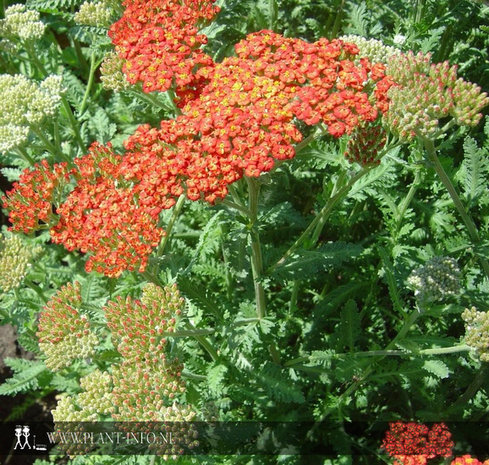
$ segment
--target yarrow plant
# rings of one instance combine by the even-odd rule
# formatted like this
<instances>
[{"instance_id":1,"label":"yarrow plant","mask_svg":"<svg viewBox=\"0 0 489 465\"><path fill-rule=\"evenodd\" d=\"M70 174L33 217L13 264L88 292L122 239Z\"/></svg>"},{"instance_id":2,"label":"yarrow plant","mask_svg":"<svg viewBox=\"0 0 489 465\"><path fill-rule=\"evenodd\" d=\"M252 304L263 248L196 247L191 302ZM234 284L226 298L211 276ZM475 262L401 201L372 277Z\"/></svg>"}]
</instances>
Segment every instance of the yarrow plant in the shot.
<instances>
[{"instance_id":1,"label":"yarrow plant","mask_svg":"<svg viewBox=\"0 0 489 465\"><path fill-rule=\"evenodd\" d=\"M85 422L130 433L174 433L174 444L152 444L136 462L150 465L185 454L209 439L190 425L198 421L315 423L294 432L308 438L286 449L272 427L259 438L258 451L319 453L330 437L338 455L379 447L348 433L347 420L418 418L420 422L392 422L382 447L395 464L481 463L470 456L452 457L453 439L444 423L423 421L485 418L486 313L477 311L488 297L487 233L489 124L476 128L488 104L485 24L489 11L469 0L461 0L461 8L449 8L450 1L406 3L397 14L390 0L374 6L347 0L335 6L295 0L247 2L200 0L108 0L77 2L40 0L0 8L5 17L0 22L0 139L3 214L11 229L0 241L0 318L18 327L19 343L36 355L36 360L5 360L14 375L0 387L0 394L32 393L28 400L57 392L52 414L59 432L79 433ZM75 465L85 460L74 455L109 450L110 444L59 446ZM461 427L457 429L457 450L479 451ZM113 459L91 454L94 464L110 463ZM217 457L208 463L234 463L232 458ZM450 26L440 28L440 18L451 18ZM251 445L234 444L242 455ZM138 446L123 451L133 455L142 451ZM181 462L198 463L193 456Z\"/></svg>"}]
</instances>

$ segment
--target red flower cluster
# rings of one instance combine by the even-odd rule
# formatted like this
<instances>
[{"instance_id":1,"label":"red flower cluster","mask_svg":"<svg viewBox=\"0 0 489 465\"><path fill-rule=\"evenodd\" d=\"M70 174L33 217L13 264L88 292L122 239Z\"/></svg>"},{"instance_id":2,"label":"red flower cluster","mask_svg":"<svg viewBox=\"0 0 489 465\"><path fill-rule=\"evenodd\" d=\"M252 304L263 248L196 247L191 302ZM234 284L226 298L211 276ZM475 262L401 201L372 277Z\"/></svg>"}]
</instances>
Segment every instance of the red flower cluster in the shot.
<instances>
[{"instance_id":1,"label":"red flower cluster","mask_svg":"<svg viewBox=\"0 0 489 465\"><path fill-rule=\"evenodd\" d=\"M94 269L109 276L117 276L125 269L131 270L138 269L142 271L152 250L159 242L164 232L158 226L158 216L162 207L154 204L148 205L139 201L132 183L126 182L121 173L121 157L113 153L110 146L104 147L95 142L86 156L75 160L77 167L71 171L77 183L75 188L58 208L59 222L50 230L53 242L62 244L69 250L79 249L83 252L93 252L86 265L87 272Z\"/></svg>"},{"instance_id":2,"label":"red flower cluster","mask_svg":"<svg viewBox=\"0 0 489 465\"><path fill-rule=\"evenodd\" d=\"M211 20L220 9L213 5L214 0L125 0L122 4L126 7L122 18L111 26L109 33L120 57L125 60L123 70L130 83L143 82L143 91L148 92L156 90L167 91L175 81L177 87L187 86L195 80L194 74L198 67L213 65L212 59L201 51L200 47L207 42L206 36L198 34L197 26L205 20Z\"/></svg>"},{"instance_id":3,"label":"red flower cluster","mask_svg":"<svg viewBox=\"0 0 489 465\"><path fill-rule=\"evenodd\" d=\"M21 231L27 234L39 229L42 226L40 222L48 224L54 217L52 204L56 202L61 195L64 188L69 180L69 171L66 163L56 164L51 168L45 159L40 164L36 164L33 169L27 169L21 175L18 182L14 182L12 190L7 192L7 196L2 197L3 207L10 210L10 220L13 225L11 229L15 231Z\"/></svg>"},{"instance_id":4,"label":"red flower cluster","mask_svg":"<svg viewBox=\"0 0 489 465\"><path fill-rule=\"evenodd\" d=\"M451 455L451 451L454 445L451 439L451 434L447 428L443 423L435 424L430 428L424 424L414 423L395 422L390 424L390 429L387 431L381 447L391 456L394 456L398 462L404 465L411 464L421 464L426 463L426 459L430 459L438 456L447 457Z\"/></svg>"},{"instance_id":5,"label":"red flower cluster","mask_svg":"<svg viewBox=\"0 0 489 465\"><path fill-rule=\"evenodd\" d=\"M114 153L110 145L93 144L86 156L75 160L76 168L68 172L65 165L57 165L51 174L45 162L42 170L26 173L5 203L11 210L10 217L16 229L31 231L38 226L37 217L50 224L53 241L64 245L69 250L77 249L91 254L86 266L87 271L95 270L116 277L124 270L144 270L149 255L164 233L158 226L160 210L171 208L183 192L192 200L204 199L211 203L227 195L229 185L245 175L255 177L272 169L276 160L290 159L295 155L294 146L303 137L294 124L294 117L308 124L326 123L330 134L336 137L352 132L358 125L377 119L377 110L368 93L385 80L382 65L372 65L364 58L356 66L351 59L358 51L356 45L323 39L312 44L299 39L289 39L269 31L262 31L251 35L236 46L237 57L228 58L212 67L203 67L196 71L197 86L190 85L179 93L182 114L173 120L163 121L159 130L143 124L125 143L126 153L122 156ZM197 14L188 12L189 0L171 16L168 9L175 4L163 1L160 10L151 1L148 10L141 8L138 21L147 26L134 26L133 37L146 35L145 28L169 15L175 21L193 16L194 20L210 16L210 3L200 1L191 3L193 7L203 6ZM74 189L56 210L58 217L52 213L52 192L62 179L71 177L76 183ZM136 15L136 2L127 6ZM133 24L127 17L121 24Z\"/></svg>"}]
</instances>

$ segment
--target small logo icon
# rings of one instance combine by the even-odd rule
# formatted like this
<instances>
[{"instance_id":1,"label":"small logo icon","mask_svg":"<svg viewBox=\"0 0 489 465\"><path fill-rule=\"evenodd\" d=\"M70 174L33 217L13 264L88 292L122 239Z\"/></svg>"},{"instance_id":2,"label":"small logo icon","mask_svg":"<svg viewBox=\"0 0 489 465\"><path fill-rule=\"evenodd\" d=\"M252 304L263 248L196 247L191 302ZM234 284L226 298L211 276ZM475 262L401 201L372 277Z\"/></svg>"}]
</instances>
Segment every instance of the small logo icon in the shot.
<instances>
[{"instance_id":1,"label":"small logo icon","mask_svg":"<svg viewBox=\"0 0 489 465\"><path fill-rule=\"evenodd\" d=\"M14 450L34 449L35 450L44 451L48 448L43 444L36 444L35 437L37 436L33 435L33 445L30 444L29 437L31 434L29 425L16 425L15 429L15 433L16 441L14 446Z\"/></svg>"}]
</instances>

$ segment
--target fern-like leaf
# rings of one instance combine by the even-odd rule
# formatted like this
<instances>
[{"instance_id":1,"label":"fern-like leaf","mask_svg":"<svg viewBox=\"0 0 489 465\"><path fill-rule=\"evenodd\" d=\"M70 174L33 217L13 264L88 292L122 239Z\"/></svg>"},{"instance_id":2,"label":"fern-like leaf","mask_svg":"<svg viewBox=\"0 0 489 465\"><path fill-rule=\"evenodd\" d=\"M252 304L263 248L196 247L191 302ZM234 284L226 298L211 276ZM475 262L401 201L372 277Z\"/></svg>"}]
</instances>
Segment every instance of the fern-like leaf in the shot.
<instances>
[{"instance_id":1,"label":"fern-like leaf","mask_svg":"<svg viewBox=\"0 0 489 465\"><path fill-rule=\"evenodd\" d=\"M30 361L22 359L10 358L6 358L4 361L6 365L10 367L14 371L14 375L5 381L0 387L0 395L14 395L23 392L36 390L39 386L38 379L39 375L46 370L44 363L39 361Z\"/></svg>"}]
</instances>

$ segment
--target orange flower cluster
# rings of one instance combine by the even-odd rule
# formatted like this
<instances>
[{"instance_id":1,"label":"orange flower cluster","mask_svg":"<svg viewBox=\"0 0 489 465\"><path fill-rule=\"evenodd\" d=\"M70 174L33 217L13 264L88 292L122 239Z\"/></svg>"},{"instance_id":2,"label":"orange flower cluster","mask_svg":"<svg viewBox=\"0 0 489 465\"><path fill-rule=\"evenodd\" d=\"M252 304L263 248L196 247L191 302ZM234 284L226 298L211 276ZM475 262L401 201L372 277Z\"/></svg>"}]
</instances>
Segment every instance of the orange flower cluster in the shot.
<instances>
[{"instance_id":1,"label":"orange flower cluster","mask_svg":"<svg viewBox=\"0 0 489 465\"><path fill-rule=\"evenodd\" d=\"M177 87L187 86L195 80L194 74L198 67L212 65L212 59L199 48L208 41L205 35L198 35L198 27L203 21L212 19L220 9L213 4L215 0L125 0L122 4L126 7L122 18L111 26L109 33L119 55L125 62L123 69L128 81L133 84L141 80L145 92L169 90L174 81Z\"/></svg>"},{"instance_id":2,"label":"orange flower cluster","mask_svg":"<svg viewBox=\"0 0 489 465\"><path fill-rule=\"evenodd\" d=\"M396 464L403 465L424 465L428 459L436 457L450 457L454 444L451 438L451 434L444 423L439 423L433 424L431 428L423 424L411 422L406 423L398 421L390 424L390 429L386 433L382 446L390 456L394 456Z\"/></svg>"},{"instance_id":3,"label":"orange flower cluster","mask_svg":"<svg viewBox=\"0 0 489 465\"><path fill-rule=\"evenodd\" d=\"M83 252L93 252L86 265L87 271L96 270L110 276L117 276L125 269L132 270L136 269L143 270L146 264L148 255L159 242L164 232L158 226L158 218L161 208L154 204L148 205L138 201L132 183L124 181L124 177L120 174L122 157L114 154L110 146L104 147L95 142L86 156L75 160L76 167L71 172L77 183L75 188L58 208L57 213L60 217L58 223L50 230L53 242L62 244L69 250L79 249Z\"/></svg>"},{"instance_id":4,"label":"orange flower cluster","mask_svg":"<svg viewBox=\"0 0 489 465\"><path fill-rule=\"evenodd\" d=\"M477 458L474 458L467 454L463 456L455 458L451 463L450 465L489 465L489 459L484 462L479 461Z\"/></svg>"},{"instance_id":5,"label":"orange flower cluster","mask_svg":"<svg viewBox=\"0 0 489 465\"><path fill-rule=\"evenodd\" d=\"M7 192L8 196L2 197L3 207L10 210L9 218L13 225L11 230L23 232L27 234L39 229L41 226L40 222L47 223L54 217L52 206L61 195L64 188L69 180L69 171L66 163L55 164L51 169L46 160L42 160L41 164L36 164L33 169L27 169L21 175L18 182L14 182L12 190Z\"/></svg>"},{"instance_id":6,"label":"orange flower cluster","mask_svg":"<svg viewBox=\"0 0 489 465\"><path fill-rule=\"evenodd\" d=\"M126 1L126 14L111 30L114 42L130 64L140 63L139 71L132 78L145 81L146 90L166 90L175 81L179 105L183 112L176 119L162 121L159 130L144 124L125 142L125 155L115 154L110 145L93 144L87 155L75 160L76 167L70 171L63 165L56 165L52 174L44 161L41 169L26 172L4 204L11 209L10 218L16 230L33 231L43 221L50 226L52 240L68 249L91 253L85 268L116 277L125 270L144 270L150 253L165 233L158 225L159 213L174 206L177 197L184 193L191 200L203 199L212 203L228 194L228 185L245 176L255 177L272 169L276 161L289 159L295 156L294 144L302 140L302 135L294 123L299 119L309 125L324 123L331 135L337 137L350 133L358 126L376 120L378 112L376 101L384 108L390 83L381 64L372 65L367 59L353 60L358 51L357 45L323 39L311 44L299 39L286 38L269 30L252 34L235 46L237 55L212 66L195 66L206 63L194 57L200 56L192 47L200 42L189 38L199 20L211 18L216 10L211 1L197 0L176 2L155 0L143 5L140 0ZM72 179L76 184L67 197L55 203L51 193L64 179ZM178 33L187 34L187 49L176 38L175 25L183 29ZM173 75L177 64L181 64L186 71ZM53 212L53 202L57 205L56 216ZM171 47L183 47L178 53Z\"/></svg>"}]
</instances>

